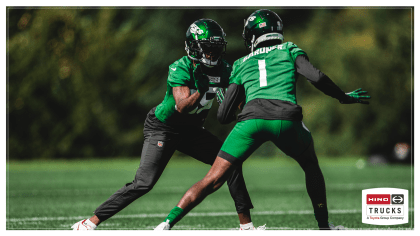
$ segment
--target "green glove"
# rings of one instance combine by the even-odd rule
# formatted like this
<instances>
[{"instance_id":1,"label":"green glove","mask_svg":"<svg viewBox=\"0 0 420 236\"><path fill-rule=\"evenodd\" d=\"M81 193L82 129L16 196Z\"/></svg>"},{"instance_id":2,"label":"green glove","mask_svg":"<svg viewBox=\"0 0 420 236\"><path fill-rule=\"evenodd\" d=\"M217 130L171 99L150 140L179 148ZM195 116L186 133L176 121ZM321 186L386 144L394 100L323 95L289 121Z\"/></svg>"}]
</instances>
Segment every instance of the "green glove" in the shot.
<instances>
[{"instance_id":1,"label":"green glove","mask_svg":"<svg viewBox=\"0 0 420 236\"><path fill-rule=\"evenodd\" d=\"M216 93L216 100L219 104L220 105L223 101L225 97L226 96L224 96L227 90L227 88L218 88L217 92Z\"/></svg>"},{"instance_id":2,"label":"green glove","mask_svg":"<svg viewBox=\"0 0 420 236\"><path fill-rule=\"evenodd\" d=\"M360 103L365 104L369 104L369 102L361 99L369 99L372 97L370 96L365 96L361 94L367 94L367 91L360 91L363 89L361 88L358 89L352 92L346 93L346 97L345 99L340 101L340 103L345 104Z\"/></svg>"},{"instance_id":3,"label":"green glove","mask_svg":"<svg viewBox=\"0 0 420 236\"><path fill-rule=\"evenodd\" d=\"M203 75L203 73L201 69L201 65L199 64L197 64L193 71L193 75L195 83L195 85L199 93L202 94L206 93L209 89L209 81L207 77Z\"/></svg>"}]
</instances>

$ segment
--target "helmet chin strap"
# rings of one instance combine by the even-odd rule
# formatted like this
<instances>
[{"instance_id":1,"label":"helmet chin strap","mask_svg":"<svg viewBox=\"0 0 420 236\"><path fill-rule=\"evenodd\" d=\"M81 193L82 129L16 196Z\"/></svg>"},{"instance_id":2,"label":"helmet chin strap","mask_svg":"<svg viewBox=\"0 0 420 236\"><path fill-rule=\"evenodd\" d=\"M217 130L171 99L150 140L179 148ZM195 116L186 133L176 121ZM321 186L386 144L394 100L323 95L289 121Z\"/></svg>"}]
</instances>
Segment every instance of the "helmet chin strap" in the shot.
<instances>
[{"instance_id":1,"label":"helmet chin strap","mask_svg":"<svg viewBox=\"0 0 420 236\"><path fill-rule=\"evenodd\" d=\"M254 34L251 40L251 52L253 52L254 46L255 36Z\"/></svg>"}]
</instances>

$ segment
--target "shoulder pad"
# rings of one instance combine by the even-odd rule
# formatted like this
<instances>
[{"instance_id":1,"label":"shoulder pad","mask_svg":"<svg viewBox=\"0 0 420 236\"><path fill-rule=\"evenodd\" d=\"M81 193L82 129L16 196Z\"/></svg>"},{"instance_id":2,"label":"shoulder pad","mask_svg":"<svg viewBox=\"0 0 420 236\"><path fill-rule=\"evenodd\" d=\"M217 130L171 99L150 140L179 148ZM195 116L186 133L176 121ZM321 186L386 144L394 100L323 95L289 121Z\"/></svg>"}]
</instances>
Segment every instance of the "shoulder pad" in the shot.
<instances>
[{"instance_id":1,"label":"shoulder pad","mask_svg":"<svg viewBox=\"0 0 420 236\"><path fill-rule=\"evenodd\" d=\"M285 48L297 48L297 45L292 42L287 42L283 44L287 47Z\"/></svg>"}]
</instances>

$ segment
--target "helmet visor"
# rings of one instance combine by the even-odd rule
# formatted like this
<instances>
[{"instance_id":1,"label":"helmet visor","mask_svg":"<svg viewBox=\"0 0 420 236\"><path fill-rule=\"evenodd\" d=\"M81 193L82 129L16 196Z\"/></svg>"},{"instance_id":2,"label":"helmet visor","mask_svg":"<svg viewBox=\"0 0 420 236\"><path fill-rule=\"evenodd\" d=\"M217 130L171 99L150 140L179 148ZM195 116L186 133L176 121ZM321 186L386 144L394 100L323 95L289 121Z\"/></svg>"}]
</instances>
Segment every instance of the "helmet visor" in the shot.
<instances>
[{"instance_id":1,"label":"helmet visor","mask_svg":"<svg viewBox=\"0 0 420 236\"><path fill-rule=\"evenodd\" d=\"M226 47L226 43L220 42L216 43L212 42L213 43L208 42L204 42L199 44L204 54L215 58L217 59L223 54L224 54Z\"/></svg>"}]
</instances>

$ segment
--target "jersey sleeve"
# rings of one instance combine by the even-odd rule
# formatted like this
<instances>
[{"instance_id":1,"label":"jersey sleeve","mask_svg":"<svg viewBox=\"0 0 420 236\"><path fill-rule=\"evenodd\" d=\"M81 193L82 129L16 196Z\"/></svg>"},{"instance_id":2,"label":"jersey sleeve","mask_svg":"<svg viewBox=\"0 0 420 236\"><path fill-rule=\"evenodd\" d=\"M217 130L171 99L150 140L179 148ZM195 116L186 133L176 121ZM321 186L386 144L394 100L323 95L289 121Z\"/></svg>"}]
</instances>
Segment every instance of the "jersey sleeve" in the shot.
<instances>
[{"instance_id":1,"label":"jersey sleeve","mask_svg":"<svg viewBox=\"0 0 420 236\"><path fill-rule=\"evenodd\" d=\"M191 76L190 75L189 71L187 66L182 64L177 61L169 66L169 73L167 82L171 87L186 86L187 86Z\"/></svg>"},{"instance_id":2,"label":"jersey sleeve","mask_svg":"<svg viewBox=\"0 0 420 236\"><path fill-rule=\"evenodd\" d=\"M340 101L344 100L346 96L344 92L326 75L318 69L313 66L306 57L302 56L297 57L295 65L298 73L306 77L308 81L325 94L332 97L337 99Z\"/></svg>"},{"instance_id":3,"label":"jersey sleeve","mask_svg":"<svg viewBox=\"0 0 420 236\"><path fill-rule=\"evenodd\" d=\"M223 124L227 124L235 120L236 118L235 113L239 105L243 100L245 96L245 91L243 87L234 83L233 83L231 84L230 84L225 94L225 98L219 107L217 114L217 118L220 123Z\"/></svg>"},{"instance_id":4,"label":"jersey sleeve","mask_svg":"<svg viewBox=\"0 0 420 236\"><path fill-rule=\"evenodd\" d=\"M295 60L296 62L296 58L301 55L303 55L307 57L308 58L307 54L306 53L306 52L299 48L294 43L288 42L288 46L287 46L291 56L294 62Z\"/></svg>"}]
</instances>

